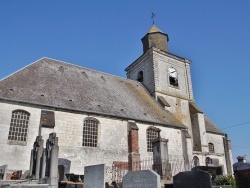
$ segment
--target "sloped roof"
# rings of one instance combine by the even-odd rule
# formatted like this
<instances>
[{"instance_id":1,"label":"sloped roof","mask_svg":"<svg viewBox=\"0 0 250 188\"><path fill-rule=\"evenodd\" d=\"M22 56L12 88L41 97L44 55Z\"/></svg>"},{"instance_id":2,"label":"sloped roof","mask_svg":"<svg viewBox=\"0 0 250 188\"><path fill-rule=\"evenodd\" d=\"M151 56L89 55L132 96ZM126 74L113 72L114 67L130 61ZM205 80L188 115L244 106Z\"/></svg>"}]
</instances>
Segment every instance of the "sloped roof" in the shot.
<instances>
[{"instance_id":1,"label":"sloped roof","mask_svg":"<svg viewBox=\"0 0 250 188\"><path fill-rule=\"evenodd\" d=\"M129 119L171 126L181 128L186 127L176 119L170 112L163 110L160 106L149 94L146 90L139 82L111 75L93 70L47 58L43 58L28 66L6 78L0 81L0 99L20 101L34 104L38 104L60 108L75 110L92 113L107 115Z\"/></svg>"},{"instance_id":2,"label":"sloped roof","mask_svg":"<svg viewBox=\"0 0 250 188\"><path fill-rule=\"evenodd\" d=\"M205 127L207 132L212 133L219 134L223 134L224 136L225 133L218 129L211 121L206 115L204 115L205 123Z\"/></svg>"},{"instance_id":3,"label":"sloped roof","mask_svg":"<svg viewBox=\"0 0 250 188\"><path fill-rule=\"evenodd\" d=\"M206 132L218 134L222 134L224 135L225 133L218 129L217 126L214 125L208 117L204 114L204 115L205 124ZM189 106L190 114L191 116L197 113L202 113L203 115L203 111L192 101L193 102L189 102Z\"/></svg>"},{"instance_id":4,"label":"sloped roof","mask_svg":"<svg viewBox=\"0 0 250 188\"><path fill-rule=\"evenodd\" d=\"M165 33L159 29L156 25L152 25L152 26L148 31L147 33L154 33L156 32Z\"/></svg>"}]
</instances>

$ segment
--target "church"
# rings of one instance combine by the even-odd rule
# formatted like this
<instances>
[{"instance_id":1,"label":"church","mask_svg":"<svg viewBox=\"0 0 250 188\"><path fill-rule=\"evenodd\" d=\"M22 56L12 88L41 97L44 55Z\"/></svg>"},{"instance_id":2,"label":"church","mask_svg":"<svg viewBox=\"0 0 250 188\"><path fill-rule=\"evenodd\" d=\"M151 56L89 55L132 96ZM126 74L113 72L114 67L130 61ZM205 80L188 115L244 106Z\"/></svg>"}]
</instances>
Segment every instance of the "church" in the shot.
<instances>
[{"instance_id":1,"label":"church","mask_svg":"<svg viewBox=\"0 0 250 188\"><path fill-rule=\"evenodd\" d=\"M169 37L154 24L142 39L143 54L139 57L126 68L127 78L123 78L83 67L66 62L45 57L38 60L10 75L0 81L0 165L8 165L8 169L25 171L29 170L31 149L36 138L40 134L45 140L50 133L56 133L59 141L59 158L71 160L71 173L83 174L84 166L104 163L110 168L115 164L125 164L131 161L142 161L151 159L153 155L152 141L159 137L167 140L167 158L175 160L185 165L200 166L220 166L224 174L232 174L232 151L230 145L230 141L225 133L218 129L197 105L194 100L190 68L191 61L169 52L168 45ZM137 132L135 137L130 135L131 129ZM137 151L130 150L135 145L139 147Z\"/></svg>"}]
</instances>

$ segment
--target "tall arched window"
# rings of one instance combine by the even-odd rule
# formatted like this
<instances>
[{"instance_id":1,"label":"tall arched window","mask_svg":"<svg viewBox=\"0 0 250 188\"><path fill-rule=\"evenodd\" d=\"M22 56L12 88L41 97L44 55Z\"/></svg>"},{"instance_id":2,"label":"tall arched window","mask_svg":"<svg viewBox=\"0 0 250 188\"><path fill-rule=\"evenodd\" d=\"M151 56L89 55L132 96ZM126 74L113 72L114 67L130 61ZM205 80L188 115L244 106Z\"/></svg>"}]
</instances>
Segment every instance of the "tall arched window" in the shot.
<instances>
[{"instance_id":1,"label":"tall arched window","mask_svg":"<svg viewBox=\"0 0 250 188\"><path fill-rule=\"evenodd\" d=\"M214 144L212 143L208 143L208 148L210 153L214 153Z\"/></svg>"},{"instance_id":2,"label":"tall arched window","mask_svg":"<svg viewBox=\"0 0 250 188\"><path fill-rule=\"evenodd\" d=\"M193 163L195 167L200 165L199 162L199 158L196 156L194 156L193 159Z\"/></svg>"},{"instance_id":3,"label":"tall arched window","mask_svg":"<svg viewBox=\"0 0 250 188\"><path fill-rule=\"evenodd\" d=\"M149 127L147 130L147 151L149 152L153 152L153 150L152 141L156 139L158 135L157 128L153 127Z\"/></svg>"},{"instance_id":4,"label":"tall arched window","mask_svg":"<svg viewBox=\"0 0 250 188\"><path fill-rule=\"evenodd\" d=\"M13 143L19 144L18 143L26 142L27 140L28 125L29 123L30 113L27 112L23 110L14 110L12 113L11 121L10 126L8 138L11 144L11 141L15 141Z\"/></svg>"},{"instance_id":5,"label":"tall arched window","mask_svg":"<svg viewBox=\"0 0 250 188\"><path fill-rule=\"evenodd\" d=\"M98 135L98 129L99 121L97 119L93 118L88 118L84 120L83 129L83 139L82 146L97 147Z\"/></svg>"},{"instance_id":6,"label":"tall arched window","mask_svg":"<svg viewBox=\"0 0 250 188\"><path fill-rule=\"evenodd\" d=\"M144 80L143 75L143 71L139 71L137 77L137 81L142 82L143 82L143 78Z\"/></svg>"}]
</instances>

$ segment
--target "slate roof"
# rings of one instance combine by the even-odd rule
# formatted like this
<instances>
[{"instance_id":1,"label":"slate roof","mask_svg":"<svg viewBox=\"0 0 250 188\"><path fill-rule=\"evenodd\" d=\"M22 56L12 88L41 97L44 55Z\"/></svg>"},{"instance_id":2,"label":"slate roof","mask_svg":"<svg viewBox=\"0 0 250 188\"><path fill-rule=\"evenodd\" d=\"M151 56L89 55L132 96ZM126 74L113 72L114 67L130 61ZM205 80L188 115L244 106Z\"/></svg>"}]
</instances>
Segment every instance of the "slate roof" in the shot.
<instances>
[{"instance_id":1,"label":"slate roof","mask_svg":"<svg viewBox=\"0 0 250 188\"><path fill-rule=\"evenodd\" d=\"M225 135L225 133L218 129L211 121L206 115L204 115L205 123L205 127L207 132L210 133L220 134Z\"/></svg>"},{"instance_id":2,"label":"slate roof","mask_svg":"<svg viewBox=\"0 0 250 188\"><path fill-rule=\"evenodd\" d=\"M156 25L152 25L152 26L148 31L147 33L154 33L156 32L165 33L159 29Z\"/></svg>"},{"instance_id":3,"label":"slate roof","mask_svg":"<svg viewBox=\"0 0 250 188\"><path fill-rule=\"evenodd\" d=\"M0 81L0 99L19 101L27 103L36 104L86 112L124 118L134 120L138 120L157 124L166 125L178 128L185 128L185 126L176 119L170 112L163 110L161 106L151 97L147 91L139 82L111 75L93 70L47 58L43 58Z\"/></svg>"}]
</instances>

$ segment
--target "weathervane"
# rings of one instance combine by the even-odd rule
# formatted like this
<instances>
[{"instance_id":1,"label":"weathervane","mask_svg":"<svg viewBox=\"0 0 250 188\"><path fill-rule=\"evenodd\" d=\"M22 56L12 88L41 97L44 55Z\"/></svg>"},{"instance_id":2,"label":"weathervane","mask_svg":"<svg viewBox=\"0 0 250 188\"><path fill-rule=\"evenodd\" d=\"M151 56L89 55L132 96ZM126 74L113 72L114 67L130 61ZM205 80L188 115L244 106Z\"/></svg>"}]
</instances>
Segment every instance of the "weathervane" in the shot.
<instances>
[{"instance_id":1,"label":"weathervane","mask_svg":"<svg viewBox=\"0 0 250 188\"><path fill-rule=\"evenodd\" d=\"M152 12L151 14L151 18L153 22L153 26L154 24L154 18L156 14Z\"/></svg>"}]
</instances>

